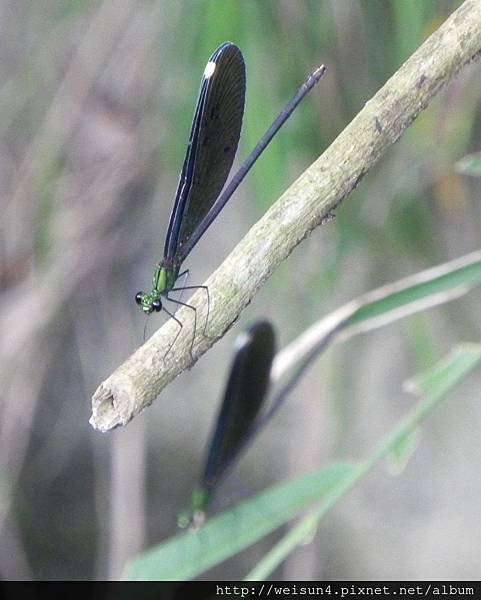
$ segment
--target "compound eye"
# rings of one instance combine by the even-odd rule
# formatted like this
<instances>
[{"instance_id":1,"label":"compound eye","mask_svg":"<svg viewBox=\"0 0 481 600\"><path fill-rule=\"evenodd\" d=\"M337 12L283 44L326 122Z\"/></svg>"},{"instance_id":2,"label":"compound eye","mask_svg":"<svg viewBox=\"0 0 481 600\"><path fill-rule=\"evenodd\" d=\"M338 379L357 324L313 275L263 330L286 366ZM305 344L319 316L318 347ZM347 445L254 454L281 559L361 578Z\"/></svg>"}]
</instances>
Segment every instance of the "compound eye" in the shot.
<instances>
[{"instance_id":1,"label":"compound eye","mask_svg":"<svg viewBox=\"0 0 481 600\"><path fill-rule=\"evenodd\" d=\"M162 310L162 305L161 301L157 299L152 302L152 307L154 311L158 312Z\"/></svg>"},{"instance_id":2,"label":"compound eye","mask_svg":"<svg viewBox=\"0 0 481 600\"><path fill-rule=\"evenodd\" d=\"M135 296L135 300L138 305L140 305L142 303L142 299L144 295L144 293L142 292L138 292Z\"/></svg>"}]
</instances>

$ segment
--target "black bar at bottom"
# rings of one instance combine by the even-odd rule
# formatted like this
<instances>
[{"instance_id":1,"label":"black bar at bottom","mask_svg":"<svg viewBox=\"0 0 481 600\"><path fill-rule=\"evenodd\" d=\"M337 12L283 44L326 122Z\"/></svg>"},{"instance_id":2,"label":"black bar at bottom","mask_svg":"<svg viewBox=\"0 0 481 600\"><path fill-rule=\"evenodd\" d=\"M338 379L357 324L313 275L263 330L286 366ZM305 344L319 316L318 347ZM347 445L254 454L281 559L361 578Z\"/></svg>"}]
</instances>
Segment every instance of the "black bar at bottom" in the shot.
<instances>
[{"instance_id":1,"label":"black bar at bottom","mask_svg":"<svg viewBox=\"0 0 481 600\"><path fill-rule=\"evenodd\" d=\"M0 600L47 600L64 599L76 595L84 600L184 600L264 598L297 600L301 598L345 599L388 598L404 599L409 598L419 598L454 599L468 597L481 599L481 581L378 581L374 582L358 581L336 581L326 582L304 581L289 582L283 581L251 582L85 582L0 582Z\"/></svg>"}]
</instances>

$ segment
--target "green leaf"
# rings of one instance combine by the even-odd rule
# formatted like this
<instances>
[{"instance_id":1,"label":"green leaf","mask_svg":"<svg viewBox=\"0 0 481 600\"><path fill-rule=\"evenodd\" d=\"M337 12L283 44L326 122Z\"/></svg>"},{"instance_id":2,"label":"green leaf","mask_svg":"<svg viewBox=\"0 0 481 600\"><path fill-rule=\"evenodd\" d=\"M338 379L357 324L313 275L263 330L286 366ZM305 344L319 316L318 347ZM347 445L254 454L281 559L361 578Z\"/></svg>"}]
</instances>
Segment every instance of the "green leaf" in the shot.
<instances>
[{"instance_id":1,"label":"green leaf","mask_svg":"<svg viewBox=\"0 0 481 600\"><path fill-rule=\"evenodd\" d=\"M467 343L455 347L448 355L438 362L435 366L423 373L405 382L404 386L407 391L418 395L438 397L443 395L465 378L468 373L481 361L481 345Z\"/></svg>"},{"instance_id":2,"label":"green leaf","mask_svg":"<svg viewBox=\"0 0 481 600\"><path fill-rule=\"evenodd\" d=\"M297 368L297 373L293 379L297 381L308 367L331 342L337 338L344 341L357 334L380 327L416 313L460 297L481 283L481 251L476 251L459 258L376 289L361 296L331 313L313 325L276 356L273 367L273 379L277 381L287 376L289 369ZM290 382L288 387L292 388L294 384Z\"/></svg>"},{"instance_id":3,"label":"green leaf","mask_svg":"<svg viewBox=\"0 0 481 600\"><path fill-rule=\"evenodd\" d=\"M468 291L472 286L477 285L481 282L481 253L477 251L448 263L441 265L369 293L359 299L362 304L351 318L348 324L351 325L396 311L411 304L419 304L418 310L427 307L422 301L439 294L446 293L457 288L466 288L462 291ZM400 312L400 316L404 316L404 313Z\"/></svg>"},{"instance_id":4,"label":"green leaf","mask_svg":"<svg viewBox=\"0 0 481 600\"><path fill-rule=\"evenodd\" d=\"M463 381L470 372L481 364L481 344L465 344L455 348L451 353L425 374L415 378L410 384L415 391L422 394L423 398L398 424L385 439L380 442L361 464L357 466L326 495L324 501L292 528L263 558L244 579L251 581L265 580L302 541L314 533L319 523L339 502L377 463L405 441L434 410L454 387Z\"/></svg>"},{"instance_id":5,"label":"green leaf","mask_svg":"<svg viewBox=\"0 0 481 600\"><path fill-rule=\"evenodd\" d=\"M420 442L420 430L416 429L408 433L397 442L392 448L389 454L389 458L392 466L392 470L397 474L401 473L404 470L410 459L418 447Z\"/></svg>"},{"instance_id":6,"label":"green leaf","mask_svg":"<svg viewBox=\"0 0 481 600\"><path fill-rule=\"evenodd\" d=\"M275 486L253 498L240 504L210 520L197 532L187 531L147 551L134 561L127 570L127 578L133 580L189 580L251 545L292 518L302 510L314 502L321 499L352 474L355 467L349 464L340 463L321 470Z\"/></svg>"}]
</instances>

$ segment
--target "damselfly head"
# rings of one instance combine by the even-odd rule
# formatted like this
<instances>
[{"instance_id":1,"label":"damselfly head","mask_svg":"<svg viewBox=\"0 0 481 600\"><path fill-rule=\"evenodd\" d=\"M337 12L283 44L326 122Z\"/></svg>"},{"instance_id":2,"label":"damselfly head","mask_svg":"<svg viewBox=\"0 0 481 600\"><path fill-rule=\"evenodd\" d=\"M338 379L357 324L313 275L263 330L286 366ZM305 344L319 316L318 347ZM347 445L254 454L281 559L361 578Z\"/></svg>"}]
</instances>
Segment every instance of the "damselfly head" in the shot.
<instances>
[{"instance_id":1,"label":"damselfly head","mask_svg":"<svg viewBox=\"0 0 481 600\"><path fill-rule=\"evenodd\" d=\"M199 487L192 492L191 506L177 515L177 523L179 528L189 528L190 531L194 532L199 530L205 522L206 518L205 510L210 500L210 495L208 491Z\"/></svg>"},{"instance_id":2,"label":"damselfly head","mask_svg":"<svg viewBox=\"0 0 481 600\"><path fill-rule=\"evenodd\" d=\"M156 312L160 312L162 309L162 303L157 294L151 293L152 294L147 294L143 292L138 292L135 296L135 301L141 308L145 314L150 314L155 311Z\"/></svg>"},{"instance_id":3,"label":"damselfly head","mask_svg":"<svg viewBox=\"0 0 481 600\"><path fill-rule=\"evenodd\" d=\"M204 524L206 520L206 516L204 511L198 510L194 511L188 510L182 512L178 514L177 519L177 524L179 528L184 529L188 529L192 532L197 532Z\"/></svg>"}]
</instances>

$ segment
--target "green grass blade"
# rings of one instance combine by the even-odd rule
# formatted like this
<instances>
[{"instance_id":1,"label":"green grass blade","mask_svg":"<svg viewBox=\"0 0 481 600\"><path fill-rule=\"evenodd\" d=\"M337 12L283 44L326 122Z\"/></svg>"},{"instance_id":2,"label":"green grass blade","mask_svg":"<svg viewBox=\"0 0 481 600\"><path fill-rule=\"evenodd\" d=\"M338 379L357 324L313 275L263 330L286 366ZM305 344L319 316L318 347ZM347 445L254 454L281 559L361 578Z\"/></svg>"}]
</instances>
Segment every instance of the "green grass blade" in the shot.
<instances>
[{"instance_id":1,"label":"green grass blade","mask_svg":"<svg viewBox=\"0 0 481 600\"><path fill-rule=\"evenodd\" d=\"M323 503L312 511L281 540L246 577L246 580L257 581L266 579L301 542L314 533L319 523L353 487L361 479L382 459L414 432L419 425L439 404L455 386L462 382L470 372L481 364L481 345L473 344L467 344L457 347L431 370L417 377L408 384L412 390L423 395L423 399L374 450L370 455L329 493Z\"/></svg>"},{"instance_id":2,"label":"green grass blade","mask_svg":"<svg viewBox=\"0 0 481 600\"><path fill-rule=\"evenodd\" d=\"M344 341L356 335L385 325L416 313L460 297L481 283L481 251L476 251L462 257L416 274L374 290L352 301L326 316L312 326L276 356L273 367L273 380L277 381L290 369L297 365L303 370L329 344L335 340Z\"/></svg>"},{"instance_id":3,"label":"green grass blade","mask_svg":"<svg viewBox=\"0 0 481 600\"><path fill-rule=\"evenodd\" d=\"M127 578L133 580L189 580L251 545L292 518L300 511L328 494L351 474L354 467L348 464L341 463L275 486L251 499L240 504L210 520L197 532L185 532L147 551L134 561L127 570Z\"/></svg>"},{"instance_id":4,"label":"green grass blade","mask_svg":"<svg viewBox=\"0 0 481 600\"><path fill-rule=\"evenodd\" d=\"M402 472L417 449L419 445L421 436L420 431L417 429L407 435L396 445L394 445L389 454L389 457L393 473L398 474Z\"/></svg>"},{"instance_id":5,"label":"green grass blade","mask_svg":"<svg viewBox=\"0 0 481 600\"><path fill-rule=\"evenodd\" d=\"M436 396L440 396L463 380L466 375L476 366L479 360L481 351L481 345L472 343L467 343L455 347L451 353L439 361L434 367L404 383L406 391L419 395Z\"/></svg>"},{"instance_id":6,"label":"green grass blade","mask_svg":"<svg viewBox=\"0 0 481 600\"><path fill-rule=\"evenodd\" d=\"M460 293L465 292L481 282L481 253L478 251L451 262L417 274L397 283L390 285L365 295L363 303L349 321L348 325L352 325L390 313L407 306L419 303L420 308L424 308L423 300L461 288ZM452 299L450 296L446 296L446 300Z\"/></svg>"}]
</instances>

